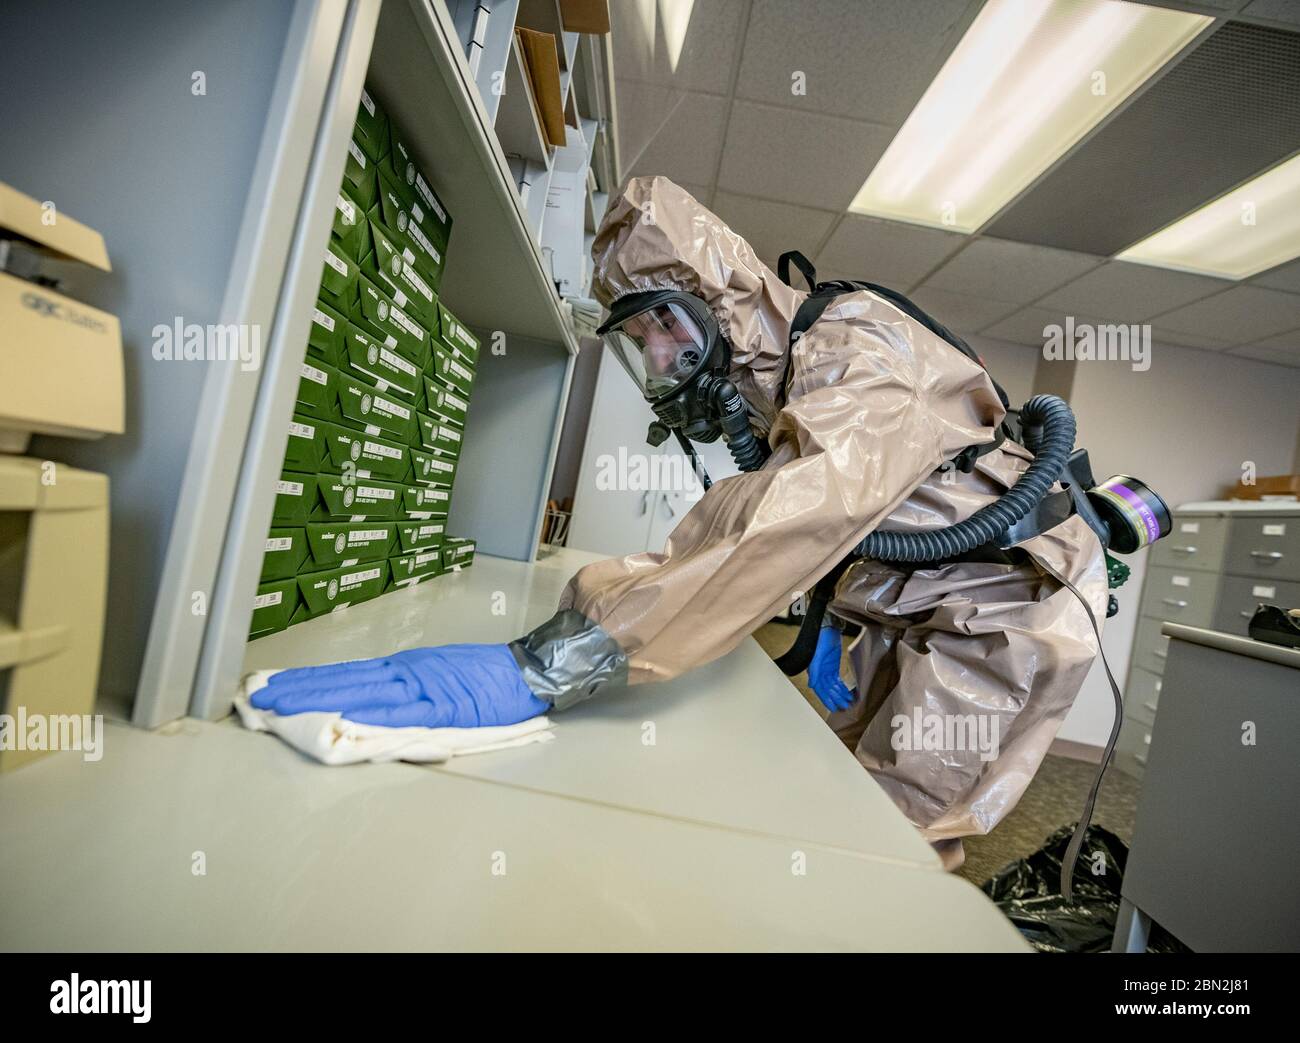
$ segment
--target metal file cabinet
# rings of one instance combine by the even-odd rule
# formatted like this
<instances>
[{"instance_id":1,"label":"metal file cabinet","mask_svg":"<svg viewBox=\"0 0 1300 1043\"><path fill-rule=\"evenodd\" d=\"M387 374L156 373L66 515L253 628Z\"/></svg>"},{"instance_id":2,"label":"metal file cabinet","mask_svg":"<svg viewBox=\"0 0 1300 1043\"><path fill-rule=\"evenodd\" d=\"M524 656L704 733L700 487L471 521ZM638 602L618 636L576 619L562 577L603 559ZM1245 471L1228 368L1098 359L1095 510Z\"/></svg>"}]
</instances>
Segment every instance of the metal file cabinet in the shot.
<instances>
[{"instance_id":1,"label":"metal file cabinet","mask_svg":"<svg viewBox=\"0 0 1300 1043\"><path fill-rule=\"evenodd\" d=\"M1162 622L1175 622L1244 636L1257 603L1268 602L1289 607L1300 606L1300 505L1282 504L1264 506L1228 503L1176 510L1171 535L1152 546L1145 578L1126 688L1124 716L1115 762L1123 770L1140 778L1144 773L1170 640L1160 632Z\"/></svg>"}]
</instances>

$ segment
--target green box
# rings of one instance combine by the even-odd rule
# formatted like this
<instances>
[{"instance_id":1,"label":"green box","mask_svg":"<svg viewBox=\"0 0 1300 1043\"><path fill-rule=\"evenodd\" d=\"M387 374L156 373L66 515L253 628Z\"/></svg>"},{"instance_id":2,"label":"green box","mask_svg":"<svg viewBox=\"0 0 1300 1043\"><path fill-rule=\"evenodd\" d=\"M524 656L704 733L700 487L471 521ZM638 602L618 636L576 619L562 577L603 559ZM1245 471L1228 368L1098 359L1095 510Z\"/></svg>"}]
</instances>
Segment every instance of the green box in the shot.
<instances>
[{"instance_id":1,"label":"green box","mask_svg":"<svg viewBox=\"0 0 1300 1043\"><path fill-rule=\"evenodd\" d=\"M350 324L344 341L345 349L343 361L339 368L346 373L350 372L362 376L382 392L392 391L410 400L416 399L422 390L423 374L417 366L398 351L385 347L356 325Z\"/></svg>"},{"instance_id":2,"label":"green box","mask_svg":"<svg viewBox=\"0 0 1300 1043\"><path fill-rule=\"evenodd\" d=\"M260 581L264 583L293 578L310 555L304 527L272 527L265 542Z\"/></svg>"},{"instance_id":3,"label":"green box","mask_svg":"<svg viewBox=\"0 0 1300 1043\"><path fill-rule=\"evenodd\" d=\"M417 484L436 486L449 489L453 486L458 458L446 456L436 451L427 451L412 446L409 450L412 466L413 481Z\"/></svg>"},{"instance_id":4,"label":"green box","mask_svg":"<svg viewBox=\"0 0 1300 1043\"><path fill-rule=\"evenodd\" d=\"M276 494L272 518L272 525L299 527L305 525L315 500L317 488L317 475L286 471L280 475L276 485Z\"/></svg>"},{"instance_id":5,"label":"green box","mask_svg":"<svg viewBox=\"0 0 1300 1043\"><path fill-rule=\"evenodd\" d=\"M375 523L324 522L308 524L306 528L306 542L310 550L311 564L301 571L315 571L327 568L336 568L361 562L384 559L397 550L396 523Z\"/></svg>"},{"instance_id":6,"label":"green box","mask_svg":"<svg viewBox=\"0 0 1300 1043\"><path fill-rule=\"evenodd\" d=\"M293 622L322 615L335 609L371 599L384 591L389 573L388 561L382 560L299 575L296 582L304 605L293 618Z\"/></svg>"},{"instance_id":7,"label":"green box","mask_svg":"<svg viewBox=\"0 0 1300 1043\"><path fill-rule=\"evenodd\" d=\"M421 447L445 457L457 458L463 446L463 432L440 413L416 413L419 426Z\"/></svg>"},{"instance_id":8,"label":"green box","mask_svg":"<svg viewBox=\"0 0 1300 1043\"><path fill-rule=\"evenodd\" d=\"M333 383L332 418L371 434L409 445L418 437L418 426L414 407L390 392L382 392L356 373L335 372Z\"/></svg>"},{"instance_id":9,"label":"green box","mask_svg":"<svg viewBox=\"0 0 1300 1043\"><path fill-rule=\"evenodd\" d=\"M423 374L425 409L430 412L436 411L447 418L452 423L464 429L469 405L469 397L457 389L453 389L436 376L430 376L427 372Z\"/></svg>"},{"instance_id":10,"label":"green box","mask_svg":"<svg viewBox=\"0 0 1300 1043\"><path fill-rule=\"evenodd\" d=\"M390 148L390 130L389 121L383 109L378 106L368 87L363 87L354 128L353 137L368 158L377 163L385 158Z\"/></svg>"},{"instance_id":11,"label":"green box","mask_svg":"<svg viewBox=\"0 0 1300 1043\"><path fill-rule=\"evenodd\" d=\"M411 520L430 520L445 519L448 515L451 496L450 488L408 485L403 487L401 513L399 517Z\"/></svg>"},{"instance_id":12,"label":"green box","mask_svg":"<svg viewBox=\"0 0 1300 1043\"><path fill-rule=\"evenodd\" d=\"M374 479L347 480L339 476L321 474L315 478L316 494L308 514L302 523L332 521L394 521L403 511L403 486Z\"/></svg>"},{"instance_id":13,"label":"green box","mask_svg":"<svg viewBox=\"0 0 1300 1043\"><path fill-rule=\"evenodd\" d=\"M303 414L295 413L289 427L288 441L284 461L284 470L306 473L318 471L328 458L325 424L317 419Z\"/></svg>"},{"instance_id":14,"label":"green box","mask_svg":"<svg viewBox=\"0 0 1300 1043\"><path fill-rule=\"evenodd\" d=\"M473 561L476 549L476 542L468 538L460 538L448 537L444 540L443 547L444 562L447 568L456 571L471 565Z\"/></svg>"},{"instance_id":15,"label":"green box","mask_svg":"<svg viewBox=\"0 0 1300 1043\"><path fill-rule=\"evenodd\" d=\"M439 302L438 332L440 340L464 363L473 369L479 358L480 341L455 316L443 303Z\"/></svg>"},{"instance_id":16,"label":"green box","mask_svg":"<svg viewBox=\"0 0 1300 1043\"><path fill-rule=\"evenodd\" d=\"M299 603L299 591L296 578L289 578L260 584L255 597L250 629L250 640L285 629Z\"/></svg>"},{"instance_id":17,"label":"green box","mask_svg":"<svg viewBox=\"0 0 1300 1043\"><path fill-rule=\"evenodd\" d=\"M334 414L333 404L337 397L335 387L338 377L336 370L320 365L314 359L302 362L295 402L295 412L317 419L331 419Z\"/></svg>"},{"instance_id":18,"label":"green box","mask_svg":"<svg viewBox=\"0 0 1300 1043\"><path fill-rule=\"evenodd\" d=\"M322 423L326 454L319 470L333 474L348 473L357 478L374 478L406 485L411 473L409 447L337 424Z\"/></svg>"},{"instance_id":19,"label":"green box","mask_svg":"<svg viewBox=\"0 0 1300 1043\"><path fill-rule=\"evenodd\" d=\"M342 186L349 196L367 212L377 203L379 189L377 175L378 165L367 156L358 139L354 128L353 138L349 141Z\"/></svg>"},{"instance_id":20,"label":"green box","mask_svg":"<svg viewBox=\"0 0 1300 1043\"><path fill-rule=\"evenodd\" d=\"M368 213L378 220L397 237L395 243L404 258L425 276L436 289L440 282L446 261L445 246L431 236L412 216L415 203L381 170L378 174L378 186L377 201Z\"/></svg>"},{"instance_id":21,"label":"green box","mask_svg":"<svg viewBox=\"0 0 1300 1043\"><path fill-rule=\"evenodd\" d=\"M394 302L427 330L435 329L439 321L439 302L436 283L428 281L405 256L393 233L381 225L376 217L366 219L367 231L359 260L362 274L388 293Z\"/></svg>"},{"instance_id":22,"label":"green box","mask_svg":"<svg viewBox=\"0 0 1300 1043\"><path fill-rule=\"evenodd\" d=\"M319 298L338 312L348 316L357 299L360 270L357 262L343 252L336 241L332 239L324 254Z\"/></svg>"},{"instance_id":23,"label":"green box","mask_svg":"<svg viewBox=\"0 0 1300 1043\"><path fill-rule=\"evenodd\" d=\"M441 545L445 537L446 517L436 520L430 519L406 521L397 521L396 526L400 552L405 553Z\"/></svg>"},{"instance_id":24,"label":"green box","mask_svg":"<svg viewBox=\"0 0 1300 1043\"><path fill-rule=\"evenodd\" d=\"M430 239L445 249L449 242L452 223L452 218L415 161L413 155L396 126L390 123L390 151L384 162L380 164L381 169L411 201L411 216Z\"/></svg>"},{"instance_id":25,"label":"green box","mask_svg":"<svg viewBox=\"0 0 1300 1043\"><path fill-rule=\"evenodd\" d=\"M337 195L332 227L331 231L333 240L348 257L359 261L368 241L368 219L365 212L355 200L351 199L344 189L340 189Z\"/></svg>"},{"instance_id":26,"label":"green box","mask_svg":"<svg viewBox=\"0 0 1300 1043\"><path fill-rule=\"evenodd\" d=\"M387 346L394 347L422 369L428 364L430 353L430 339L428 331L402 309L372 281L358 272L356 295L347 312L349 319Z\"/></svg>"},{"instance_id":27,"label":"green box","mask_svg":"<svg viewBox=\"0 0 1300 1043\"><path fill-rule=\"evenodd\" d=\"M389 561L392 588L414 584L421 579L438 575L445 571L443 565L441 547L432 547L410 553L391 557Z\"/></svg>"},{"instance_id":28,"label":"green box","mask_svg":"<svg viewBox=\"0 0 1300 1043\"><path fill-rule=\"evenodd\" d=\"M314 308L307 349L307 356L315 358L330 367L337 368L343 355L347 321L343 315L324 301L318 300Z\"/></svg>"},{"instance_id":29,"label":"green box","mask_svg":"<svg viewBox=\"0 0 1300 1043\"><path fill-rule=\"evenodd\" d=\"M449 350L436 350L432 352L433 366L433 374L444 384L468 400L474 379L475 373L473 364ZM429 372L429 368L425 367L425 373Z\"/></svg>"}]
</instances>

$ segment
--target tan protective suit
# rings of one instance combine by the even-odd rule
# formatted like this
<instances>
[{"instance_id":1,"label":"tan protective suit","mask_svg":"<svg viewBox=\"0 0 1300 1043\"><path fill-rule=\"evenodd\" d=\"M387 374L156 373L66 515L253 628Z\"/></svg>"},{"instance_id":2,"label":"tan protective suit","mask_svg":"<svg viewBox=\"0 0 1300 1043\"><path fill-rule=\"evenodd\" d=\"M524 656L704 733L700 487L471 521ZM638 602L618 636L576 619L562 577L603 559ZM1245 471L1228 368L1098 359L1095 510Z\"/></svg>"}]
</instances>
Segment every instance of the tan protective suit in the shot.
<instances>
[{"instance_id":1,"label":"tan protective suit","mask_svg":"<svg viewBox=\"0 0 1300 1043\"><path fill-rule=\"evenodd\" d=\"M717 482L676 527L662 553L640 553L587 566L571 580L559 607L579 611L618 643L632 684L667 679L724 654L811 587L873 529L932 529L962 520L1013 484L1030 455L1013 443L979 458L973 474L936 470L966 446L990 442L1005 412L983 368L888 303L865 290L838 297L789 353L790 323L806 294L783 284L746 242L680 187L661 177L633 179L613 202L593 243L596 294L605 305L627 293L669 288L694 293L706 301L731 345L731 378L768 434L772 453L762 469ZM1032 560L1022 565L965 564L913 569L861 561L842 577L830 612L865 628L854 648L856 702L828 721L873 776L951 864L960 864L960 836L987 832L1017 804L1075 697L1099 647L1083 605L1053 577L1066 576L1088 599L1098 620L1104 619L1107 595L1103 550L1078 516L1022 546ZM895 715L911 720L917 710L926 715L983 715L997 727L999 755L990 761L971 749L895 749Z\"/></svg>"}]
</instances>

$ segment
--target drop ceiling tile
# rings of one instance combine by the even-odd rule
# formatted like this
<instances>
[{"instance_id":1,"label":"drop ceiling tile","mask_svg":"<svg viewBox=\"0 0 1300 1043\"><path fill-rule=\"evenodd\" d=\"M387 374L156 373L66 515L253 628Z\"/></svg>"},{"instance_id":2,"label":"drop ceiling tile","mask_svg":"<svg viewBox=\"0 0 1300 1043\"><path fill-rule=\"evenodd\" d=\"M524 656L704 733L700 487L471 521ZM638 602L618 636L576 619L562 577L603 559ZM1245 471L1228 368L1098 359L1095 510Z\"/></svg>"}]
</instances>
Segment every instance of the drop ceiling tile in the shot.
<instances>
[{"instance_id":1,"label":"drop ceiling tile","mask_svg":"<svg viewBox=\"0 0 1300 1043\"><path fill-rule=\"evenodd\" d=\"M1237 345L1253 342L1300 326L1300 296L1257 286L1239 284L1223 292L1159 316L1155 322L1164 329L1224 340Z\"/></svg>"},{"instance_id":2,"label":"drop ceiling tile","mask_svg":"<svg viewBox=\"0 0 1300 1043\"><path fill-rule=\"evenodd\" d=\"M1261 345L1248 345L1234 349L1228 354L1257 360L1300 368L1300 342L1294 346L1288 347Z\"/></svg>"},{"instance_id":3,"label":"drop ceiling tile","mask_svg":"<svg viewBox=\"0 0 1300 1043\"><path fill-rule=\"evenodd\" d=\"M624 175L659 174L684 183L709 184L713 182L725 130L727 102L724 98L640 83L632 83L620 88L618 100L621 161Z\"/></svg>"},{"instance_id":4,"label":"drop ceiling tile","mask_svg":"<svg viewBox=\"0 0 1300 1043\"><path fill-rule=\"evenodd\" d=\"M858 215L845 215L825 246L814 260L821 278L842 278L866 280L905 292L967 241L967 237L956 233Z\"/></svg>"},{"instance_id":5,"label":"drop ceiling tile","mask_svg":"<svg viewBox=\"0 0 1300 1043\"><path fill-rule=\"evenodd\" d=\"M1152 338L1155 345L1166 344L1177 347L1185 347L1203 350L1223 351L1233 346L1233 342L1228 340L1175 330L1166 329L1154 324L1152 330Z\"/></svg>"},{"instance_id":6,"label":"drop ceiling tile","mask_svg":"<svg viewBox=\"0 0 1300 1043\"><path fill-rule=\"evenodd\" d=\"M807 106L809 111L874 121L896 128L903 123L934 77L964 24L964 13L972 6L969 0L872 0L871 4L855 0L756 0L752 7L737 84L736 96L781 105ZM792 95L793 75L802 71L807 94ZM860 184L868 171L861 170Z\"/></svg>"},{"instance_id":7,"label":"drop ceiling tile","mask_svg":"<svg viewBox=\"0 0 1300 1043\"><path fill-rule=\"evenodd\" d=\"M980 332L985 336L1021 345L1041 347L1045 342L1044 330L1048 325L1059 324L1063 321L1060 313L1050 310L1028 307L1021 310L998 322L992 324Z\"/></svg>"},{"instance_id":8,"label":"drop ceiling tile","mask_svg":"<svg viewBox=\"0 0 1300 1043\"><path fill-rule=\"evenodd\" d=\"M1294 293L1300 293L1300 260L1274 268L1256 276L1251 280L1252 284L1286 291Z\"/></svg>"},{"instance_id":9,"label":"drop ceiling tile","mask_svg":"<svg viewBox=\"0 0 1300 1043\"><path fill-rule=\"evenodd\" d=\"M718 185L721 189L795 204L844 212L894 133L885 127L738 100L733 105Z\"/></svg>"},{"instance_id":10,"label":"drop ceiling tile","mask_svg":"<svg viewBox=\"0 0 1300 1043\"><path fill-rule=\"evenodd\" d=\"M1227 281L1121 261L1110 261L1088 272L1038 301L1038 305L1088 313L1115 316L1115 321L1144 322L1152 316L1190 303L1232 285Z\"/></svg>"},{"instance_id":11,"label":"drop ceiling tile","mask_svg":"<svg viewBox=\"0 0 1300 1043\"><path fill-rule=\"evenodd\" d=\"M1300 26L1300 5L1293 0L1253 0L1242 9L1241 13L1252 18L1260 18L1287 24Z\"/></svg>"},{"instance_id":12,"label":"drop ceiling tile","mask_svg":"<svg viewBox=\"0 0 1300 1043\"><path fill-rule=\"evenodd\" d=\"M942 324L961 336L969 338L973 333L1009 316L1020 308L1019 304L996 301L990 298L960 294L927 286L923 286L910 295L913 300Z\"/></svg>"},{"instance_id":13,"label":"drop ceiling tile","mask_svg":"<svg viewBox=\"0 0 1300 1043\"><path fill-rule=\"evenodd\" d=\"M927 280L928 286L973 295L985 295L997 300L1027 304L1081 275L1098 264L1100 259L1090 255L998 239L982 237L975 239Z\"/></svg>"},{"instance_id":14,"label":"drop ceiling tile","mask_svg":"<svg viewBox=\"0 0 1300 1043\"><path fill-rule=\"evenodd\" d=\"M838 214L719 191L714 200L712 210L739 234L750 242L762 260L773 266L780 254L787 250L798 249L811 257Z\"/></svg>"},{"instance_id":15,"label":"drop ceiling tile","mask_svg":"<svg viewBox=\"0 0 1300 1043\"><path fill-rule=\"evenodd\" d=\"M624 81L635 80L684 89L724 94L729 93L733 70L741 42L740 26L744 10L744 0L711 0L693 5L689 10L689 21L680 52L674 67L665 29L665 13L684 6L658 4L653 0L624 1L611 4L611 23L614 51L614 63L620 104Z\"/></svg>"}]
</instances>

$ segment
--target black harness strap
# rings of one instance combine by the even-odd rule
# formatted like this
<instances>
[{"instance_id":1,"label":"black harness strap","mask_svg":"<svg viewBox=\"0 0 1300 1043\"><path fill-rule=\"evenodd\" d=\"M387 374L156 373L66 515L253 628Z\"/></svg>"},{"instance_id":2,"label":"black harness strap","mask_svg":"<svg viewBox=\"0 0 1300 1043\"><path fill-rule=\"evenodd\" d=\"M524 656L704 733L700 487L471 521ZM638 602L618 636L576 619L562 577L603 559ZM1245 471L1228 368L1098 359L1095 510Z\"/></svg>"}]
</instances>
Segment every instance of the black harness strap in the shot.
<instances>
[{"instance_id":1,"label":"black harness strap","mask_svg":"<svg viewBox=\"0 0 1300 1043\"><path fill-rule=\"evenodd\" d=\"M844 572L855 559L850 556L840 562L815 585L794 643L784 654L775 660L777 666L789 677L807 669L815 652L822 621L840 579Z\"/></svg>"}]
</instances>

